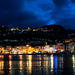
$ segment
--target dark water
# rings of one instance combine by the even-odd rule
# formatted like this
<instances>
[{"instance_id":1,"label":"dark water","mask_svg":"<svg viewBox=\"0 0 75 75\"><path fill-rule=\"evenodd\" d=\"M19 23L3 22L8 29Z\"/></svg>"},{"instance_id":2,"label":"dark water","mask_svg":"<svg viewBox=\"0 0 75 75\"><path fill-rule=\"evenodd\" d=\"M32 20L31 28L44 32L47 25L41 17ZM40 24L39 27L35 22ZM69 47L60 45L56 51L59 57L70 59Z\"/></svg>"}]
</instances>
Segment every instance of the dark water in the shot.
<instances>
[{"instance_id":1,"label":"dark water","mask_svg":"<svg viewBox=\"0 0 75 75\"><path fill-rule=\"evenodd\" d=\"M49 56L45 55L12 55L14 56L10 55L8 56L2 55L0 55L0 75L67 75L65 74L70 75L75 75L75 55L66 56L68 55L64 56L61 55L61 56L54 55L56 56L52 55Z\"/></svg>"}]
</instances>

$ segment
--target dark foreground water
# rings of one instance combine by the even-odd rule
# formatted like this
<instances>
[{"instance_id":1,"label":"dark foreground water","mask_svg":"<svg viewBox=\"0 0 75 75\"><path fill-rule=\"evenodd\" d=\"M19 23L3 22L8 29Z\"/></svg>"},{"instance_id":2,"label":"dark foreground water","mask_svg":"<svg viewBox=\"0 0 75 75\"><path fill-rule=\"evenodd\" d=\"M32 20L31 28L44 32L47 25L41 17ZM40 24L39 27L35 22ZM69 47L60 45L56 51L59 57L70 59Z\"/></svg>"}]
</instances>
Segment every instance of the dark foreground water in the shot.
<instances>
[{"instance_id":1,"label":"dark foreground water","mask_svg":"<svg viewBox=\"0 0 75 75\"><path fill-rule=\"evenodd\" d=\"M53 55L48 55L50 56L44 55L12 55L14 56L10 55L5 56L7 55L0 55L0 75L75 75L75 55L71 55L67 56L67 55L62 56L61 54L61 56Z\"/></svg>"}]
</instances>

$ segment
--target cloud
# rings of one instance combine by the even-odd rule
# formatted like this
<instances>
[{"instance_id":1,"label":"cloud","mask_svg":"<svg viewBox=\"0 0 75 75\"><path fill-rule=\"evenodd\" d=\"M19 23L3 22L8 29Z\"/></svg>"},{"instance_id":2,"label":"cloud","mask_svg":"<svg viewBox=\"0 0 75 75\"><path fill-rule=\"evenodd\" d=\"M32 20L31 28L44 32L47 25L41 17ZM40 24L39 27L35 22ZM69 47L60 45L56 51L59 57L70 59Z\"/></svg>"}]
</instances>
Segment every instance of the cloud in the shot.
<instances>
[{"instance_id":1,"label":"cloud","mask_svg":"<svg viewBox=\"0 0 75 75\"><path fill-rule=\"evenodd\" d=\"M63 19L56 23L59 24L60 24L66 28L73 29L75 29L75 18L71 19Z\"/></svg>"},{"instance_id":2,"label":"cloud","mask_svg":"<svg viewBox=\"0 0 75 75\"><path fill-rule=\"evenodd\" d=\"M19 24L17 25L21 24L25 24L25 26L29 26L29 25L33 27L39 27L43 25L55 24L59 24L64 26L64 27L68 26L68 28L72 27L75 28L74 26L75 24L74 19L75 21L75 0L0 0L0 23L3 24Z\"/></svg>"},{"instance_id":3,"label":"cloud","mask_svg":"<svg viewBox=\"0 0 75 75\"><path fill-rule=\"evenodd\" d=\"M67 5L68 4L68 0L53 0L56 6L58 7L62 7Z\"/></svg>"},{"instance_id":4,"label":"cloud","mask_svg":"<svg viewBox=\"0 0 75 75\"><path fill-rule=\"evenodd\" d=\"M75 0L72 0L73 3L75 3Z\"/></svg>"},{"instance_id":5,"label":"cloud","mask_svg":"<svg viewBox=\"0 0 75 75\"><path fill-rule=\"evenodd\" d=\"M54 12L52 13L53 17L53 18L56 22L56 24L58 24L62 25L66 28L75 28L75 21L74 23L75 17L75 4L70 1L72 0L63 0L63 3L62 1L60 2L60 1L56 3L56 8ZM65 1L67 2L64 2ZM62 5L61 3L62 2Z\"/></svg>"}]
</instances>

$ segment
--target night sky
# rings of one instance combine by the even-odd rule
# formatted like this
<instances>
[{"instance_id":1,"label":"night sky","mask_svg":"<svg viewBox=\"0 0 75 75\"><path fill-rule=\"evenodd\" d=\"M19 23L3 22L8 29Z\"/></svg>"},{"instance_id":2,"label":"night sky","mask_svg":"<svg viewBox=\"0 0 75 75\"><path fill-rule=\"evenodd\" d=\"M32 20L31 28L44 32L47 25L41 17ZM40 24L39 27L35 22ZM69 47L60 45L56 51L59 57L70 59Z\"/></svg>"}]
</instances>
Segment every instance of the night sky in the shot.
<instances>
[{"instance_id":1,"label":"night sky","mask_svg":"<svg viewBox=\"0 0 75 75\"><path fill-rule=\"evenodd\" d=\"M70 28L75 29L75 0L0 0L0 24L15 25L13 24L23 26L24 23L26 27L27 26L34 27L39 27L44 25L59 24L65 27L66 28Z\"/></svg>"}]
</instances>

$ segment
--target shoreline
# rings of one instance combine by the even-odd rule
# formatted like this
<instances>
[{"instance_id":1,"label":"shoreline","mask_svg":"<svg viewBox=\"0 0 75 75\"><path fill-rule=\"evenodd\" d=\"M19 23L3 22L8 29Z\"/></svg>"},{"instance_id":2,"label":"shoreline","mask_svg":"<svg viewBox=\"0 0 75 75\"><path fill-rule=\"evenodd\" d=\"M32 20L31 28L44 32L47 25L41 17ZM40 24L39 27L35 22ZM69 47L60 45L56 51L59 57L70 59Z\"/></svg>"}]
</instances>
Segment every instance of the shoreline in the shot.
<instances>
[{"instance_id":1,"label":"shoreline","mask_svg":"<svg viewBox=\"0 0 75 75\"><path fill-rule=\"evenodd\" d=\"M75 53L45 53L43 54L0 54L1 55L74 55Z\"/></svg>"}]
</instances>

